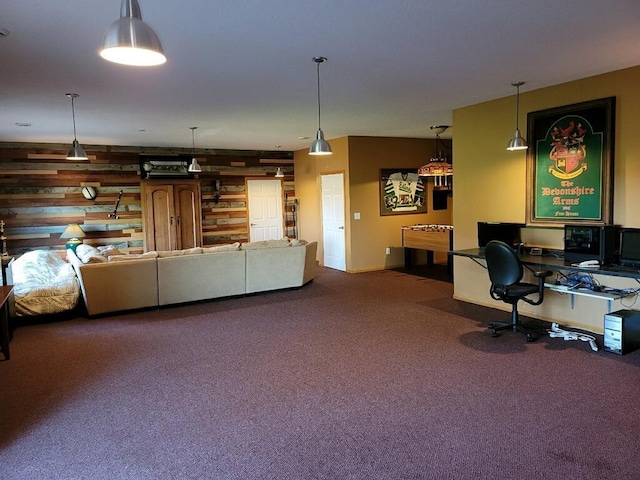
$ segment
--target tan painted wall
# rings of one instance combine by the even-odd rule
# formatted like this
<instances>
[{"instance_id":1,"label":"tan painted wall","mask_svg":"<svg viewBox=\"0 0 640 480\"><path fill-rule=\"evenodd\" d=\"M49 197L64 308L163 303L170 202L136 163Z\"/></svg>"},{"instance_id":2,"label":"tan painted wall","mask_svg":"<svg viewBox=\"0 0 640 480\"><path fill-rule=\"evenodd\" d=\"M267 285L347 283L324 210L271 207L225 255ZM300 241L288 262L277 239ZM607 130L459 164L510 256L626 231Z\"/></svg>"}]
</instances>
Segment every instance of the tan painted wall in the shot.
<instances>
[{"instance_id":1,"label":"tan painted wall","mask_svg":"<svg viewBox=\"0 0 640 480\"><path fill-rule=\"evenodd\" d=\"M453 114L455 137L453 156L455 160L455 193L453 201L454 248L459 249L477 247L477 221L526 222L526 153L506 151L506 145L514 130L515 114L515 96L505 98L455 110ZM640 203L640 150L637 146L637 132L640 127L640 67L627 69L538 90L521 91L519 127L526 133L527 112L612 96L617 96L614 167L614 223L618 225L640 227L640 211L636 208ZM607 301L576 297L575 308L571 310L569 297L551 293L540 307L521 306L521 311L533 316L588 329L602 334L603 315L607 310ZM505 309L509 306L490 299L488 278L484 269L468 259L457 258L454 262L454 297L468 301ZM526 228L522 239L528 244L563 248L562 229ZM636 281L615 279L611 277L599 277L602 284L637 288ZM619 301L614 303L613 310L624 308ZM634 300L625 300L624 305L630 305Z\"/></svg>"},{"instance_id":2,"label":"tan painted wall","mask_svg":"<svg viewBox=\"0 0 640 480\"><path fill-rule=\"evenodd\" d=\"M432 207L432 192L433 180L427 180L427 199L428 212L423 214L379 216L379 186L380 168L417 168L426 162L435 151L435 140L379 137L344 137L330 141L334 155L323 157L309 157L306 151L294 152L296 193L300 201L300 238L319 241L319 259L322 264L322 225L320 199L320 174L345 172L346 222L345 226L347 243L346 262L348 272L370 271L401 266L404 261L402 245L401 226L419 223L438 224L450 224L452 216L452 202L450 197L448 210L434 211ZM354 220L354 213L360 213L360 220ZM386 247L391 247L391 255L386 255ZM447 260L445 255L435 258L441 261Z\"/></svg>"}]
</instances>

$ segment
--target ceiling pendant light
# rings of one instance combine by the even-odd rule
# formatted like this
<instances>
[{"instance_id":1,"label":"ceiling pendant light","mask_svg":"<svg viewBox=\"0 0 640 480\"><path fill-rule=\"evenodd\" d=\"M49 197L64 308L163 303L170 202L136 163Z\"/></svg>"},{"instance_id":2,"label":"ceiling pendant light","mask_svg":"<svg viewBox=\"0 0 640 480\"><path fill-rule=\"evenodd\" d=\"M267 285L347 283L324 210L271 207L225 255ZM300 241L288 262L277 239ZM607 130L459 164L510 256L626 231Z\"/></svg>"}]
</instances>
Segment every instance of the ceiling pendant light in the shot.
<instances>
[{"instance_id":1,"label":"ceiling pendant light","mask_svg":"<svg viewBox=\"0 0 640 480\"><path fill-rule=\"evenodd\" d=\"M110 62L133 66L152 66L164 64L166 60L161 43L157 35L151 27L142 21L141 10L137 0L122 0L120 18L112 23L104 37L100 56Z\"/></svg>"},{"instance_id":2,"label":"ceiling pendant light","mask_svg":"<svg viewBox=\"0 0 640 480\"><path fill-rule=\"evenodd\" d=\"M282 178L284 177L284 173L282 172L281 167L277 167L277 170L275 176L277 178Z\"/></svg>"},{"instance_id":3,"label":"ceiling pendant light","mask_svg":"<svg viewBox=\"0 0 640 480\"><path fill-rule=\"evenodd\" d=\"M201 166L199 165L195 156L195 129L199 128L197 127L188 127L191 129L192 133L192 148L193 156L190 164L188 168L188 172L191 173L198 173L202 172Z\"/></svg>"},{"instance_id":4,"label":"ceiling pendant light","mask_svg":"<svg viewBox=\"0 0 640 480\"><path fill-rule=\"evenodd\" d=\"M519 87L526 82L521 81L510 84L515 87L516 87L517 91L516 98L516 129L513 138L508 142L507 150L512 151L519 150L523 150L528 148L526 141L521 135L520 131L518 127L519 107Z\"/></svg>"},{"instance_id":5,"label":"ceiling pendant light","mask_svg":"<svg viewBox=\"0 0 640 480\"><path fill-rule=\"evenodd\" d=\"M85 151L79 144L76 137L76 127L75 116L74 99L79 97L79 95L75 93L67 93L66 96L71 98L73 122L74 138L72 146L68 151L66 159L71 160L88 160L88 157Z\"/></svg>"},{"instance_id":6,"label":"ceiling pendant light","mask_svg":"<svg viewBox=\"0 0 640 480\"><path fill-rule=\"evenodd\" d=\"M327 61L327 57L313 57L312 61L316 63L317 67L317 92L318 114L318 130L316 135L316 139L311 145L309 151L309 155L329 155L333 153L328 142L324 138L324 134L321 129L320 100L320 79L319 68L321 63Z\"/></svg>"},{"instance_id":7,"label":"ceiling pendant light","mask_svg":"<svg viewBox=\"0 0 640 480\"><path fill-rule=\"evenodd\" d=\"M430 158L429 162L418 169L418 175L424 177L434 177L434 189L450 189L450 183L449 179L453 174L453 165L448 162L446 154L438 148L438 143L444 147L445 147L439 135L450 127L447 125L436 125L430 127L432 131L436 132L436 153Z\"/></svg>"}]
</instances>

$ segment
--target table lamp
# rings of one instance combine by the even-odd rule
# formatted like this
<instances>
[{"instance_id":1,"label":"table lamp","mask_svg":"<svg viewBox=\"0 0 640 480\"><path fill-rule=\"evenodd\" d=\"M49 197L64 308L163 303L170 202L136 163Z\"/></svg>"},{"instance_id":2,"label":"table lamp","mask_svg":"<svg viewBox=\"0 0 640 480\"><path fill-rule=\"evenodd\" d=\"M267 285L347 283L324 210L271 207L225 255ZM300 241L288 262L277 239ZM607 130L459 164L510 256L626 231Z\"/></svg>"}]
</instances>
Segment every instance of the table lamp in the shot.
<instances>
[{"instance_id":1,"label":"table lamp","mask_svg":"<svg viewBox=\"0 0 640 480\"><path fill-rule=\"evenodd\" d=\"M64 231L60 236L60 238L69 239L65 245L67 249L71 249L75 252L78 245L82 243L82 240L79 239L86 236L84 232L81 227L77 224L69 224Z\"/></svg>"}]
</instances>

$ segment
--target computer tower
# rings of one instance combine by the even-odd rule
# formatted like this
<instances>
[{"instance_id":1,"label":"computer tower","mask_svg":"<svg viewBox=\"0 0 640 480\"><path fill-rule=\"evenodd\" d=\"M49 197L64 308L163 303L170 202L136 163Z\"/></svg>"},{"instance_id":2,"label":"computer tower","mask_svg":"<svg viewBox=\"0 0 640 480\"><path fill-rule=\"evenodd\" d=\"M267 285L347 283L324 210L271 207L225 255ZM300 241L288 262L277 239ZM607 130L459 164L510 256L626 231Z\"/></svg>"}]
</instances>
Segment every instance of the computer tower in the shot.
<instances>
[{"instance_id":1,"label":"computer tower","mask_svg":"<svg viewBox=\"0 0 640 480\"><path fill-rule=\"evenodd\" d=\"M604 350L619 354L625 354L640 347L640 311L624 309L609 313L604 315Z\"/></svg>"},{"instance_id":2,"label":"computer tower","mask_svg":"<svg viewBox=\"0 0 640 480\"><path fill-rule=\"evenodd\" d=\"M615 260L617 252L619 248L619 235L617 227L612 225L564 225L564 259L568 262L581 262L587 260L599 260L602 264L611 263Z\"/></svg>"}]
</instances>

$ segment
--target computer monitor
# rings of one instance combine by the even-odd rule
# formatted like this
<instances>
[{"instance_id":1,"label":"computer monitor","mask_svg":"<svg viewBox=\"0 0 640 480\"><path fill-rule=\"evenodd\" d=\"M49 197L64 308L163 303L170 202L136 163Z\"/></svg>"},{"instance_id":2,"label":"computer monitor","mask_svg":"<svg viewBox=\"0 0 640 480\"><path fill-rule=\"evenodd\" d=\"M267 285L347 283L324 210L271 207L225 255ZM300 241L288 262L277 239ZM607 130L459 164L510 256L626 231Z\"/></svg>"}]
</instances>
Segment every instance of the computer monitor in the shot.
<instances>
[{"instance_id":1,"label":"computer monitor","mask_svg":"<svg viewBox=\"0 0 640 480\"><path fill-rule=\"evenodd\" d=\"M640 267L640 229L635 229L627 228L621 230L619 264L625 266Z\"/></svg>"},{"instance_id":2,"label":"computer monitor","mask_svg":"<svg viewBox=\"0 0 640 480\"><path fill-rule=\"evenodd\" d=\"M509 246L514 247L520 242L521 236L521 228L525 227L525 224L489 222L477 222L478 246L481 248L485 247L488 242L492 240L498 240L507 243Z\"/></svg>"}]
</instances>

